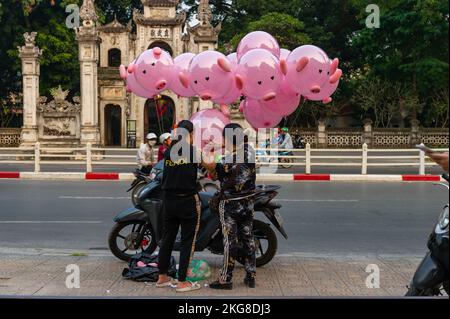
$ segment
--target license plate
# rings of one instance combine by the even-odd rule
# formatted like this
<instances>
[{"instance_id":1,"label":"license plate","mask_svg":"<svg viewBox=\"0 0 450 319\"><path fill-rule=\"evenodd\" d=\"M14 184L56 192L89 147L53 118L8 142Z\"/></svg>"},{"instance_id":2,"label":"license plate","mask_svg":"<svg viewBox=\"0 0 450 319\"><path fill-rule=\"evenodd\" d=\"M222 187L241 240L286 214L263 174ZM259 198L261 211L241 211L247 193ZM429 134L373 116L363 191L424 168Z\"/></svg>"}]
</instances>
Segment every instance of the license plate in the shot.
<instances>
[{"instance_id":1,"label":"license plate","mask_svg":"<svg viewBox=\"0 0 450 319\"><path fill-rule=\"evenodd\" d=\"M275 210L274 215L275 218L281 227L284 223L284 220L282 216L281 215L278 210Z\"/></svg>"}]
</instances>

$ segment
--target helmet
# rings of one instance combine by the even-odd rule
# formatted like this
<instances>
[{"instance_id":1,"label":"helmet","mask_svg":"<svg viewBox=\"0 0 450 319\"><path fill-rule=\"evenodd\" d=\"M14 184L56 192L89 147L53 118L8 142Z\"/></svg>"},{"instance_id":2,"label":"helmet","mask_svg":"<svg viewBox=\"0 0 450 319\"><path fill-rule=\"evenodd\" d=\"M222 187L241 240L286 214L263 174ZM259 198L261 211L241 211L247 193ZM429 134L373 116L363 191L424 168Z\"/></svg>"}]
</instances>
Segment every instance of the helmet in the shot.
<instances>
[{"instance_id":1,"label":"helmet","mask_svg":"<svg viewBox=\"0 0 450 319\"><path fill-rule=\"evenodd\" d=\"M153 133L149 133L146 137L147 140L156 140L158 139L157 135Z\"/></svg>"},{"instance_id":2,"label":"helmet","mask_svg":"<svg viewBox=\"0 0 450 319\"><path fill-rule=\"evenodd\" d=\"M285 127L281 129L281 131L286 132L286 133L290 131L289 130L287 127Z\"/></svg>"},{"instance_id":3,"label":"helmet","mask_svg":"<svg viewBox=\"0 0 450 319\"><path fill-rule=\"evenodd\" d=\"M163 144L167 139L171 138L171 134L169 133L165 133L161 135L159 139L160 143Z\"/></svg>"}]
</instances>

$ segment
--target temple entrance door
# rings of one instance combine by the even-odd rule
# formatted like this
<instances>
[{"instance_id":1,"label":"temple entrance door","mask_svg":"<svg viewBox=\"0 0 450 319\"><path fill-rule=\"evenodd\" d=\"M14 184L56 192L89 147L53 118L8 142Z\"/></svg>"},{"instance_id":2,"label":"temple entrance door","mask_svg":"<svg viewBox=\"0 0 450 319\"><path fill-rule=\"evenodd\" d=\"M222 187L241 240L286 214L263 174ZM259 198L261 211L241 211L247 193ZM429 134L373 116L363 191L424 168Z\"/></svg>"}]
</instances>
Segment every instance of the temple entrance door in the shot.
<instances>
[{"instance_id":1,"label":"temple entrance door","mask_svg":"<svg viewBox=\"0 0 450 319\"><path fill-rule=\"evenodd\" d=\"M121 107L117 105L107 105L105 108L105 142L106 146L121 146L122 134L122 116Z\"/></svg>"},{"instance_id":2,"label":"temple entrance door","mask_svg":"<svg viewBox=\"0 0 450 319\"><path fill-rule=\"evenodd\" d=\"M175 121L175 104L171 97L163 96L158 100L152 99L147 100L145 105L144 116L144 126L145 132L144 136L150 133L154 133L159 136L164 133L170 133L173 128Z\"/></svg>"}]
</instances>

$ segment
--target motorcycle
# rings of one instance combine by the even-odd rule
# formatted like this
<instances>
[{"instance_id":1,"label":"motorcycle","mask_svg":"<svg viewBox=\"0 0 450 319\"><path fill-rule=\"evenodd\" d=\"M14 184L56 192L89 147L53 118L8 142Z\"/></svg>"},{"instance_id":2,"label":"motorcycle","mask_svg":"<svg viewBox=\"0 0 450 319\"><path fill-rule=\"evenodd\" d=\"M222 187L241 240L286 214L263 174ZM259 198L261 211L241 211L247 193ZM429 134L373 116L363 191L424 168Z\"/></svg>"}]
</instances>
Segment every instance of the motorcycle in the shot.
<instances>
[{"instance_id":1,"label":"motorcycle","mask_svg":"<svg viewBox=\"0 0 450 319\"><path fill-rule=\"evenodd\" d=\"M135 207L138 203L138 196L145 186L149 184L163 168L162 161L154 167L149 175L144 174L143 172L138 169L134 172L134 176L136 177L131 186L127 191L128 192L132 191L131 198L133 204ZM219 186L217 182L212 181L208 176L206 170L199 169L198 176L198 192L214 192L219 190Z\"/></svg>"},{"instance_id":2,"label":"motorcycle","mask_svg":"<svg viewBox=\"0 0 450 319\"><path fill-rule=\"evenodd\" d=\"M114 219L115 225L110 232L108 241L110 249L114 256L124 261L129 261L132 256L141 252L152 254L157 248L162 240L163 212L162 192L161 188L162 178L162 169L158 169L157 165L156 177L143 189L138 197L137 205L118 214ZM223 238L219 216L210 210L209 203L214 193L199 192L202 213L199 234L196 244L196 252L208 250L213 254L224 255ZM278 210L283 206L272 201L278 194L279 186L259 186L255 195L255 212L262 212L274 227L281 233L284 238L289 239L283 226L284 221ZM257 266L261 267L269 263L276 255L278 248L278 239L270 224L259 220L254 220L254 233L257 249ZM180 235L173 250L180 251ZM240 253L237 261L244 265L244 254Z\"/></svg>"},{"instance_id":3,"label":"motorcycle","mask_svg":"<svg viewBox=\"0 0 450 319\"><path fill-rule=\"evenodd\" d=\"M133 173L136 178L132 183L130 188L127 191L127 193L131 191L131 198L133 205L136 205L138 196L141 191L150 181L154 179L154 174L147 175L142 172L141 170L137 169L136 169L134 173Z\"/></svg>"},{"instance_id":4,"label":"motorcycle","mask_svg":"<svg viewBox=\"0 0 450 319\"><path fill-rule=\"evenodd\" d=\"M447 204L444 208L438 222L429 238L428 243L429 251L417 269L409 288L406 296L438 296L442 295L442 288L449 296L449 205ZM448 174L443 176L447 183L448 184L441 183L435 185L441 185L449 189L449 178Z\"/></svg>"}]
</instances>

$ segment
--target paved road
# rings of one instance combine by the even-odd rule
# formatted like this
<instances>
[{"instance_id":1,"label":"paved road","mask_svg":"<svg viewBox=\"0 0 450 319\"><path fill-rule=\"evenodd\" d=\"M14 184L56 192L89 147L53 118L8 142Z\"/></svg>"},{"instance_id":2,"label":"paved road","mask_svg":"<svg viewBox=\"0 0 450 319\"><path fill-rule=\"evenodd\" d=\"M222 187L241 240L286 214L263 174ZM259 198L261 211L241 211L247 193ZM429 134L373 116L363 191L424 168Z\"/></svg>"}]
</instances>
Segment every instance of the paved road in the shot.
<instances>
[{"instance_id":1,"label":"paved road","mask_svg":"<svg viewBox=\"0 0 450 319\"><path fill-rule=\"evenodd\" d=\"M426 183L282 183L282 190L278 198L283 205L281 212L285 219L287 232L291 236L287 242L280 236L280 254L319 254L344 255L391 254L396 255L419 256L425 252L426 239L440 213L442 207L448 199L446 191ZM116 213L130 206L130 202L125 191L128 183L110 182L56 182L0 180L0 248L32 248L90 250L94 252L107 249L106 239Z\"/></svg>"}]
</instances>

